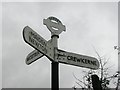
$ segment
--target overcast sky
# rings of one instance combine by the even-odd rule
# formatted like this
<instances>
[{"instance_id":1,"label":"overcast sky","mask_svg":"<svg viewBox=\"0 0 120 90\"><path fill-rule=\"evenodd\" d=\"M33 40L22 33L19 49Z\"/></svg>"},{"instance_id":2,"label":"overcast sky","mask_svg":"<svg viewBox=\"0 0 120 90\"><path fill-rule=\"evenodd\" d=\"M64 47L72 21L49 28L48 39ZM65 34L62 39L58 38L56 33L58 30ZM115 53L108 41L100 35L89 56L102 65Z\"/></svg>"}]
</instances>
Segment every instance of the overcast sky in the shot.
<instances>
[{"instance_id":1,"label":"overcast sky","mask_svg":"<svg viewBox=\"0 0 120 90\"><path fill-rule=\"evenodd\" d=\"M3 3L2 12L2 63L3 67L2 70L3 88L50 88L51 86L51 61L44 57L35 62L30 65L26 65L25 63L25 59L28 54L35 49L33 48L24 41L23 38L22 32L24 27L28 25L30 27L44 38L47 40L49 40L51 36L50 32L43 23L43 19L47 18L50 16L54 16L60 19L62 22L66 27L66 32L64 32L60 34L59 43L59 48L67 51L85 55L92 56L98 58L95 52L93 46L97 50L100 55L100 56L104 56L106 58L110 58L108 64L108 66L112 66L112 68L110 68L109 73L112 74L116 72L118 68L118 55L116 50L114 50L114 46L119 44L118 43L118 3L112 2L113 3L108 2L96 3L92 2L78 3L28 3L22 2L24 3ZM75 83L76 79L74 78L72 73L74 73L80 80L83 74L82 71L84 70L88 70L90 69L63 64L59 64L60 71L59 72L59 82L60 88L70 88L77 84Z\"/></svg>"}]
</instances>

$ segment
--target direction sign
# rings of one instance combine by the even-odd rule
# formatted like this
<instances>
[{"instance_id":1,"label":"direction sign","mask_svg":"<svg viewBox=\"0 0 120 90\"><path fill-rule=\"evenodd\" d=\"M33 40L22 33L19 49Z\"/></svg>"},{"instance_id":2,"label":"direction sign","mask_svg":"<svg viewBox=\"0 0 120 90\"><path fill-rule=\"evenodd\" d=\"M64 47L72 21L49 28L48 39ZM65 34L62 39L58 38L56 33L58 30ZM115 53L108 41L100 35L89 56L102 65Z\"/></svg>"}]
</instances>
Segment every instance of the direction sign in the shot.
<instances>
[{"instance_id":1,"label":"direction sign","mask_svg":"<svg viewBox=\"0 0 120 90\"><path fill-rule=\"evenodd\" d=\"M54 55L53 50L54 52L53 48L54 49L51 44L51 39L50 42L49 40L47 44L47 41L34 31L29 27L27 25L23 30L23 37L26 43L27 43L43 54L49 58L50 60L54 60L54 59L53 53Z\"/></svg>"},{"instance_id":2,"label":"direction sign","mask_svg":"<svg viewBox=\"0 0 120 90\"><path fill-rule=\"evenodd\" d=\"M32 51L32 52L28 54L26 60L25 60L27 65L28 65L40 58L44 56L44 54L43 54L37 50L36 50Z\"/></svg>"},{"instance_id":3,"label":"direction sign","mask_svg":"<svg viewBox=\"0 0 120 90\"><path fill-rule=\"evenodd\" d=\"M62 24L60 20L54 17L50 17L48 18L43 20L44 26L45 24L50 31L51 33L51 39L48 41L47 41L34 31L29 27L27 25L23 30L23 38L25 41L27 43L32 46L32 47L36 49L36 50L33 51L29 54L28 55L26 59L26 64L28 64L28 65L40 58L44 56L45 55L48 59L52 61L52 69L51 67L52 74L51 72L52 76L52 89L54 88L59 89L59 86L58 81L59 81L58 76L59 69L58 65L60 65L57 63L62 63L76 66L88 68L93 69L95 70L99 68L99 63L97 59L93 57L77 54L69 52L68 52L58 49L58 45L57 41L59 37L59 35L61 32L66 30L65 26Z\"/></svg>"},{"instance_id":4,"label":"direction sign","mask_svg":"<svg viewBox=\"0 0 120 90\"><path fill-rule=\"evenodd\" d=\"M27 65L28 65L40 58L44 56L44 54L43 54L37 50L35 50L33 51L27 55L26 61L25 59ZM46 45L47 50L47 54L48 56L52 55L53 58L54 56L53 57L54 53L53 55L54 52L52 51L53 49L51 41L52 42L50 39L47 43L47 47Z\"/></svg>"},{"instance_id":5,"label":"direction sign","mask_svg":"<svg viewBox=\"0 0 120 90\"><path fill-rule=\"evenodd\" d=\"M59 61L58 62L67 64L81 67L89 68L94 69L98 69L99 67L99 63L97 59L96 58L84 55L75 54L75 53L68 52L58 49L56 49L55 52L55 60Z\"/></svg>"}]
</instances>

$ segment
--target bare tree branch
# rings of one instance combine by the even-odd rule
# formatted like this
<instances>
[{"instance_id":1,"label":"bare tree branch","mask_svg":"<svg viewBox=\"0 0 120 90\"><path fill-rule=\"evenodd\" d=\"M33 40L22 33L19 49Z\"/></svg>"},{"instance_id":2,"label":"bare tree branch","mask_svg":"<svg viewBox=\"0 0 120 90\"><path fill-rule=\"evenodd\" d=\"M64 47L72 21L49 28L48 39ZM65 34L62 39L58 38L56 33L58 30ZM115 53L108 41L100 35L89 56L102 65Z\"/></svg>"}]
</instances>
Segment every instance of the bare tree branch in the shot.
<instances>
[{"instance_id":1,"label":"bare tree branch","mask_svg":"<svg viewBox=\"0 0 120 90\"><path fill-rule=\"evenodd\" d=\"M82 83L86 86L88 85L82 81L75 76L73 72L73 77L74 75L75 79Z\"/></svg>"},{"instance_id":2,"label":"bare tree branch","mask_svg":"<svg viewBox=\"0 0 120 90\"><path fill-rule=\"evenodd\" d=\"M100 62L101 70L101 80L102 82L103 74L103 68L102 61L100 56L96 50L94 46L93 47L93 48L97 55Z\"/></svg>"},{"instance_id":3,"label":"bare tree branch","mask_svg":"<svg viewBox=\"0 0 120 90\"><path fill-rule=\"evenodd\" d=\"M105 55L101 57L93 45L93 48L98 57L98 58L100 65L99 69L95 71L90 69L91 70L81 71L84 73L84 77L83 75L82 80L77 78L74 74L73 72L73 74L74 78L78 81L76 82L80 87L84 87L91 88L92 81L91 80L91 76L92 74L96 74L97 72L97 75L100 75L101 83L103 89L108 88L109 82L111 82L111 80L114 80L112 79L117 77L117 74L111 75L113 76L109 75L108 71L112 66L113 68L113 65L109 66L107 66L108 60L109 62L110 56L109 58L105 58Z\"/></svg>"},{"instance_id":4,"label":"bare tree branch","mask_svg":"<svg viewBox=\"0 0 120 90\"><path fill-rule=\"evenodd\" d=\"M107 64L110 58L110 57L103 63L103 67Z\"/></svg>"},{"instance_id":5,"label":"bare tree branch","mask_svg":"<svg viewBox=\"0 0 120 90\"><path fill-rule=\"evenodd\" d=\"M79 86L83 88L82 84L81 86L78 82L76 82Z\"/></svg>"}]
</instances>

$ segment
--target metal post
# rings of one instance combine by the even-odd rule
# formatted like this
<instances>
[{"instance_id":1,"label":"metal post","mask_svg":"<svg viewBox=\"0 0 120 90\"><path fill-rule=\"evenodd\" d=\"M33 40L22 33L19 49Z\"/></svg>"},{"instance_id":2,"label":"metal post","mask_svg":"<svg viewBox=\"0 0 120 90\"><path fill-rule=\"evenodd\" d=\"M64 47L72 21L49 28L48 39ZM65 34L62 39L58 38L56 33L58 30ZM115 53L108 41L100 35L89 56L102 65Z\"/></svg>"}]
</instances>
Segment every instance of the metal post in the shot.
<instances>
[{"instance_id":1,"label":"metal post","mask_svg":"<svg viewBox=\"0 0 120 90\"><path fill-rule=\"evenodd\" d=\"M52 84L51 83L52 87L51 85L52 89L53 90L59 90L59 63L57 62L52 61L51 66L52 64L51 68L52 66L52 74L51 72Z\"/></svg>"},{"instance_id":2,"label":"metal post","mask_svg":"<svg viewBox=\"0 0 120 90\"><path fill-rule=\"evenodd\" d=\"M50 30L51 34L52 45L54 48L54 59L55 59L55 50L58 49L58 45L57 41L59 37L59 35L61 32L66 30L65 26L64 26L60 20L55 17L48 17L47 19L43 19L43 24L46 25L49 30ZM52 80L51 85L52 90L59 90L59 63L55 60L51 60L52 61L51 66L51 76L52 79L51 82ZM53 22L54 21L56 22ZM54 29L55 28L57 29Z\"/></svg>"},{"instance_id":3,"label":"metal post","mask_svg":"<svg viewBox=\"0 0 120 90\"><path fill-rule=\"evenodd\" d=\"M52 90L59 90L59 63L57 62L52 61L51 66L51 78L52 79L51 82L52 80L51 84L52 82L51 86ZM52 37L52 43L54 47L54 49L58 48L58 47L57 43L58 45L57 41L58 37L57 35L52 35L51 39Z\"/></svg>"}]
</instances>

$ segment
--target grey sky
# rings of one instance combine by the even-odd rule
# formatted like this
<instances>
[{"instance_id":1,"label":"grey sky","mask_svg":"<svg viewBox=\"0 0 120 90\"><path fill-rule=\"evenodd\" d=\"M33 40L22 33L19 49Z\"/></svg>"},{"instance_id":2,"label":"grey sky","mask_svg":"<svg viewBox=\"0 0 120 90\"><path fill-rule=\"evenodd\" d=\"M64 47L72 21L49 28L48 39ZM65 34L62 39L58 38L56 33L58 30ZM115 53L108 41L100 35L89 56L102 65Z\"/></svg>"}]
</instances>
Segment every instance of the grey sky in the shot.
<instances>
[{"instance_id":1,"label":"grey sky","mask_svg":"<svg viewBox=\"0 0 120 90\"><path fill-rule=\"evenodd\" d=\"M117 3L91 3L93 2L87 3L33 3L27 3L23 2L25 3L3 3L2 14L3 15L2 20L2 57L3 73L2 71L3 79L3 87L12 88L26 88L24 87L33 88L47 88L51 87L51 62L45 57L42 58L32 64L28 66L25 63L25 59L28 53L29 54L34 49L30 46L24 42L22 34L23 28L28 25L30 27L38 33L44 38L47 40L51 39L50 38L50 33L49 31L43 23L43 19L52 16L59 18L66 27L66 32L64 32L60 35L59 42L59 48L64 50L81 54L96 57L97 59L97 56L92 46L94 46L98 52L101 56L105 55L107 59L108 58L111 57L110 58L108 67L109 66L113 65L113 66L110 71L111 73L115 73L116 70L117 72L118 64L117 66L118 60L117 51L115 51L113 47L118 44L118 21L117 23L118 17L118 10ZM76 81L72 74L74 72L77 76L79 78L83 75L81 74L82 70L89 70L84 68L69 65L61 64L60 65L60 74L59 72L60 80L60 87L63 88L70 88L75 85L75 81Z\"/></svg>"}]
</instances>

